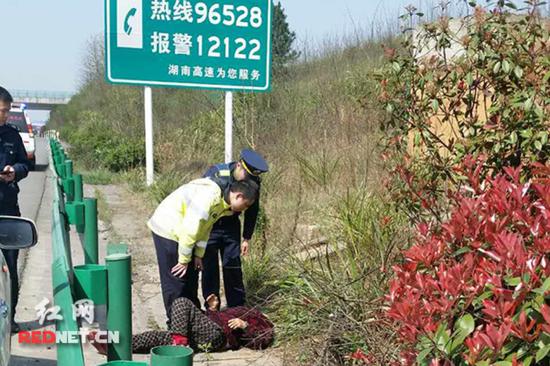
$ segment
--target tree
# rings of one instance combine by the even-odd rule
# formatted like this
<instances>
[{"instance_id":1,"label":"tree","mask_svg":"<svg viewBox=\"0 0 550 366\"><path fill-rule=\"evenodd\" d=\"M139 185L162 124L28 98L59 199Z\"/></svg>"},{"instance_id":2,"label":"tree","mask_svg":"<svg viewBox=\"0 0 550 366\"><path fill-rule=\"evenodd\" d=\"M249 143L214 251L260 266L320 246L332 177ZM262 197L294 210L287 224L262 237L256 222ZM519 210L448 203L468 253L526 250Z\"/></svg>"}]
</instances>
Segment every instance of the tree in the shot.
<instances>
[{"instance_id":1,"label":"tree","mask_svg":"<svg viewBox=\"0 0 550 366\"><path fill-rule=\"evenodd\" d=\"M273 72L277 74L281 73L289 62L296 60L300 54L298 51L291 49L296 38L295 32L291 31L288 23L286 19L287 17L279 1L274 7L273 23L272 27L272 37L273 41L272 46L272 56Z\"/></svg>"}]
</instances>

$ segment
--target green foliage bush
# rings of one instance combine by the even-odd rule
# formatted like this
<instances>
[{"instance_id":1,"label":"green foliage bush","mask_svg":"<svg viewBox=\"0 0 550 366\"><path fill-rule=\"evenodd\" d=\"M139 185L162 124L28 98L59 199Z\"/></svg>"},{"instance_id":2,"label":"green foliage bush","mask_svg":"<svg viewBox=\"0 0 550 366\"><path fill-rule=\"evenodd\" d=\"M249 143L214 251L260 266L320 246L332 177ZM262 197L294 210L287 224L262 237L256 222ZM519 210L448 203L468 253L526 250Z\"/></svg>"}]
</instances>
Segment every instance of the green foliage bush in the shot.
<instances>
[{"instance_id":1,"label":"green foliage bush","mask_svg":"<svg viewBox=\"0 0 550 366\"><path fill-rule=\"evenodd\" d=\"M87 167L92 168L102 167L114 172L122 171L134 168L143 165L145 155L143 139L137 138L133 138L127 135L118 133L112 130L108 124L98 112L84 111L79 116L80 125L74 130L70 130L66 137L71 147L71 153L77 159L83 162Z\"/></svg>"},{"instance_id":2,"label":"green foliage bush","mask_svg":"<svg viewBox=\"0 0 550 366\"><path fill-rule=\"evenodd\" d=\"M420 30L406 29L401 49L387 48L385 52L389 60L380 77L380 100L386 109L387 118L384 124L384 158L392 174L385 184L401 208L418 227L419 236L433 235L433 247L420 249L416 246L404 252L405 259L398 265L389 298L399 291L403 292L399 310L392 308L394 320L399 312L408 322L406 330L412 332L411 323L415 323L423 333L409 343L413 352L396 364L447 365L499 365L534 364L545 357L547 340L532 342L532 334L507 338L505 325L539 316L529 309L531 298L522 303L525 296L514 293L518 312L498 321L496 329L487 310L480 311L477 301L488 307L492 293L498 294L501 282L507 295L522 288L506 281L516 275L515 266L531 262L524 259L499 263L500 268L489 268L491 280L481 279L480 286L488 293L476 298L471 296L457 297L447 294L471 283L472 278L482 277L477 269L474 275L467 275L459 285L451 285L450 276L471 273L462 268L474 255L476 265L485 261L484 255L492 253L493 237L524 234L525 248L533 242L528 232L538 233L539 223L523 222L512 228L506 226L535 213L535 208L526 204L524 214L512 213L511 207L503 208L511 197L534 198L527 183L533 179L532 166L548 166L550 147L548 142L550 106L550 29L548 21L539 15L540 0L525 1L525 8L518 10L514 2L500 0L485 9L472 2L473 14L457 21L444 16L435 22L424 24ZM500 209L493 215L488 204L473 205L480 191L492 185L505 172L514 172L514 181L492 202ZM420 253L428 257L437 257L433 267L419 266L410 255ZM482 161L470 175L460 166L471 159ZM484 330L491 334L486 340L462 343L471 333L474 338ZM442 311L430 313L436 326L414 312L431 312L434 305ZM508 247L501 253L508 258L521 253L521 249ZM477 219L494 230L494 234L469 222ZM408 21L420 16L411 6L404 19ZM430 292L439 298L426 299L417 289ZM462 222L455 222L454 234L444 239L457 216ZM432 277L448 284L447 289L431 280ZM499 337L499 347L486 346ZM547 271L537 279L544 283L548 278ZM497 299L499 309L507 307L502 300ZM468 333L460 333L466 319ZM532 275L520 279L528 283ZM510 216L499 222L501 214ZM460 195L462 206L455 205ZM508 246L514 241L502 239Z\"/></svg>"},{"instance_id":3,"label":"green foliage bush","mask_svg":"<svg viewBox=\"0 0 550 366\"><path fill-rule=\"evenodd\" d=\"M109 144L102 147L97 150L98 155L102 156L103 165L108 169L116 172L123 171L144 165L145 159L145 151L143 139L134 139L126 137L122 137L116 141L111 140Z\"/></svg>"},{"instance_id":4,"label":"green foliage bush","mask_svg":"<svg viewBox=\"0 0 550 366\"><path fill-rule=\"evenodd\" d=\"M453 168L468 155L486 156L486 163L482 168L481 176L492 175L506 166L527 166L534 162L547 163L550 155L548 136L550 128L550 59L548 55L550 51L548 20L541 18L538 12L539 1L525 1L527 7L517 14L513 13L516 6L512 1L498 1L495 8L490 11L478 6L474 10L474 14L462 20L452 20L444 16L438 22L425 24L420 32L408 31L402 49L386 49L390 61L384 70L380 85L381 91L380 98L389 114L386 123L386 158L396 177L389 186L395 194L407 207L412 218L419 219L431 216L441 220L445 215L447 204L444 191L450 187L458 188L464 180ZM453 57L449 46L463 50ZM461 21L463 33L452 28ZM411 7L408 17L418 16Z\"/></svg>"},{"instance_id":5,"label":"green foliage bush","mask_svg":"<svg viewBox=\"0 0 550 366\"><path fill-rule=\"evenodd\" d=\"M389 306L388 316L396 322L401 341L409 347L403 356L402 365L433 365L480 366L547 365L550 361L550 308L547 304L550 287L549 269L547 261L550 250L550 193L549 168L538 165L528 168L536 175L546 179L520 181L520 172L525 167L507 168L493 178L480 179L479 162L470 157L465 159L462 168L471 189L455 193L449 217L442 226L421 224L413 246L403 252L405 259L402 263L394 266L395 275L386 298Z\"/></svg>"}]
</instances>

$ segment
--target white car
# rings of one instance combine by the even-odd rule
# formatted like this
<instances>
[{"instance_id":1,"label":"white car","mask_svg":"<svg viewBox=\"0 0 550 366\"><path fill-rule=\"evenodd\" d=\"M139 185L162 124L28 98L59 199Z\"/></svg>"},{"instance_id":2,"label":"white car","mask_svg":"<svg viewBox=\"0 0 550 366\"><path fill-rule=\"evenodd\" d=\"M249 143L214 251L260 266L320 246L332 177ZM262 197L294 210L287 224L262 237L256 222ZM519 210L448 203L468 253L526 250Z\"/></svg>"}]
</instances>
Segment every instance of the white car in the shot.
<instances>
[{"instance_id":1,"label":"white car","mask_svg":"<svg viewBox=\"0 0 550 366\"><path fill-rule=\"evenodd\" d=\"M0 216L0 249L21 249L28 248L36 244L38 240L38 236L35 224L30 220L22 217ZM0 251L0 366L8 366L10 358L11 348L11 323L10 319L11 305L11 294L10 296L11 287L10 278L5 259Z\"/></svg>"},{"instance_id":2,"label":"white car","mask_svg":"<svg viewBox=\"0 0 550 366\"><path fill-rule=\"evenodd\" d=\"M30 162L30 169L33 170L35 166L36 162L35 149L35 139L32 127L32 125L24 104L12 103L12 107L10 110L7 122L10 125L14 126L18 131L23 141L27 155L27 157Z\"/></svg>"}]
</instances>

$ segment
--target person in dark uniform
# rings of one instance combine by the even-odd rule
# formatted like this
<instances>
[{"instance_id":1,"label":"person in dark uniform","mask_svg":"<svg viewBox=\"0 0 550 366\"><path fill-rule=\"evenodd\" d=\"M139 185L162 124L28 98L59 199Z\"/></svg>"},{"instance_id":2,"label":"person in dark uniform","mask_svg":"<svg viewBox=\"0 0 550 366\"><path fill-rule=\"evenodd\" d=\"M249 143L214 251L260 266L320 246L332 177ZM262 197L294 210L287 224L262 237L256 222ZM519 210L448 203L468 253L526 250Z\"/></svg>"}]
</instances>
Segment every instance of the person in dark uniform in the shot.
<instances>
[{"instance_id":1,"label":"person in dark uniform","mask_svg":"<svg viewBox=\"0 0 550 366\"><path fill-rule=\"evenodd\" d=\"M202 292L205 299L212 294L220 297L219 255L221 255L225 294L228 308L245 305L245 292L241 264L241 255L247 255L249 247L249 242L254 231L259 210L259 198L244 214L244 225L241 243L241 225L238 213L221 219L215 223L210 234L203 260L202 283ZM202 177L210 178L220 186L223 190L233 182L248 179L255 181L259 187L261 182L260 175L270 169L262 156L254 151L246 149L241 152L239 161L212 165Z\"/></svg>"},{"instance_id":2,"label":"person in dark uniform","mask_svg":"<svg viewBox=\"0 0 550 366\"><path fill-rule=\"evenodd\" d=\"M0 215L21 216L18 203L18 198L19 188L17 183L28 175L29 168L29 164L23 142L16 128L7 124L8 117L13 99L9 92L4 88L0 86ZM17 265L19 250L11 250L1 249L9 269L11 284L11 328L12 332L19 332L19 327L15 321L15 309L18 301L19 289Z\"/></svg>"}]
</instances>

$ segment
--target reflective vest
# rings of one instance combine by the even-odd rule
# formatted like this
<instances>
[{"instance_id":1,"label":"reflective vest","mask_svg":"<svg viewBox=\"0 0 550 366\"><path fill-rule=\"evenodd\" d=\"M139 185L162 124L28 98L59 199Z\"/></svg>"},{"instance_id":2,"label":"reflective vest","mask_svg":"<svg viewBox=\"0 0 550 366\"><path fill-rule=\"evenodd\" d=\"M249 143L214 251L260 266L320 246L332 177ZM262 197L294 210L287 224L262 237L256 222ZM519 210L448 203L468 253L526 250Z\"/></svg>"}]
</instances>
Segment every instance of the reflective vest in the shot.
<instances>
[{"instance_id":1,"label":"reflective vest","mask_svg":"<svg viewBox=\"0 0 550 366\"><path fill-rule=\"evenodd\" d=\"M218 184L211 180L203 178L195 180L181 186L164 199L157 208L147 224L150 230L157 235L178 242L178 262L184 264L191 262L193 254L198 257L203 257L210 232L214 223L222 216L228 216L232 214L230 206L225 200Z\"/></svg>"}]
</instances>

